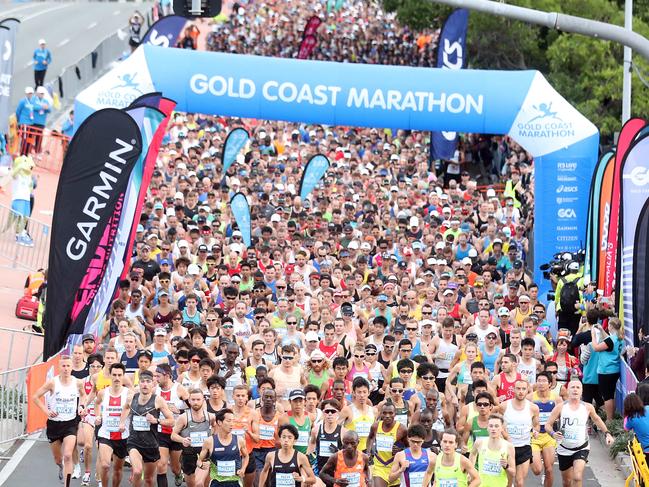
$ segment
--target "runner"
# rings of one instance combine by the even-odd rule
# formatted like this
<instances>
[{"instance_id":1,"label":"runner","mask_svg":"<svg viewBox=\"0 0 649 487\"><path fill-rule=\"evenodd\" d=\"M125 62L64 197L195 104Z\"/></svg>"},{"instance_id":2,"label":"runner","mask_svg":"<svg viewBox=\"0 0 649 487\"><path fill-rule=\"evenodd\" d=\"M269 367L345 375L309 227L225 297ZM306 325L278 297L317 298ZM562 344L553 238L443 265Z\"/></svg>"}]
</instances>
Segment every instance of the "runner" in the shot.
<instances>
[{"instance_id":1,"label":"runner","mask_svg":"<svg viewBox=\"0 0 649 487\"><path fill-rule=\"evenodd\" d=\"M422 447L426 437L426 430L422 425L416 424L407 429L407 438L409 447L402 451L396 452L389 477L389 483L396 485L404 485L408 487L425 487L429 486L432 479L436 463L437 455L430 450ZM400 483L396 482L400 478Z\"/></svg>"},{"instance_id":2,"label":"runner","mask_svg":"<svg viewBox=\"0 0 649 487\"><path fill-rule=\"evenodd\" d=\"M545 431L545 425L549 417L555 406L562 403L562 399L554 391L550 390L550 385L552 381L552 376L547 372L540 372L537 377L536 390L533 395L532 400L539 408L540 433L537 438L532 439L531 445L533 457L531 466L534 474L539 475L544 474L543 483L545 487L552 487L553 483L553 465L555 457L556 441Z\"/></svg>"},{"instance_id":3,"label":"runner","mask_svg":"<svg viewBox=\"0 0 649 487\"><path fill-rule=\"evenodd\" d=\"M175 422L171 436L171 440L182 444L181 467L188 487L195 487L202 486L205 479L204 470L197 474L197 460L203 446L203 442L209 438L211 433L211 428L214 423L214 414L207 412L203 392L199 389L191 389L189 393L189 409L179 416Z\"/></svg>"},{"instance_id":4,"label":"runner","mask_svg":"<svg viewBox=\"0 0 649 487\"><path fill-rule=\"evenodd\" d=\"M210 436L204 440L198 459L197 464L200 469L205 469L209 458L209 471L210 487L239 487L241 479L245 477L248 463L250 459L245 440L240 436L234 434L233 429L235 425L235 415L232 409L225 408L218 411L214 416L216 428L216 434Z\"/></svg>"},{"instance_id":5,"label":"runner","mask_svg":"<svg viewBox=\"0 0 649 487\"><path fill-rule=\"evenodd\" d=\"M157 434L160 453L160 461L158 462L157 479L158 487L167 487L167 471L170 465L175 479L175 485L180 486L183 480L180 461L182 447L181 443L176 442L171 439L172 427L168 426L159 425ZM156 394L163 398L176 419L187 407L187 403L189 395L185 388L180 384L172 380L172 368L167 364L159 364L156 368L154 376L158 385L156 389Z\"/></svg>"},{"instance_id":6,"label":"runner","mask_svg":"<svg viewBox=\"0 0 649 487\"><path fill-rule=\"evenodd\" d=\"M498 410L504 417L508 434L511 442L515 448L515 462L516 466L515 487L523 487L528 473L530 461L532 457L532 449L530 445L532 437L537 438L540 429L539 420L539 406L526 399L529 389L529 385L524 379L520 379L515 382L514 398L501 403Z\"/></svg>"},{"instance_id":7,"label":"runner","mask_svg":"<svg viewBox=\"0 0 649 487\"><path fill-rule=\"evenodd\" d=\"M361 452L365 452L367 445L367 439L375 419L374 411L369 400L369 383L363 377L359 377L353 380L352 389L352 403L348 406L344 407L340 415L339 422L343 424L348 430L358 433L358 446Z\"/></svg>"},{"instance_id":8,"label":"runner","mask_svg":"<svg viewBox=\"0 0 649 487\"><path fill-rule=\"evenodd\" d=\"M316 453L316 464L315 473L318 474L322 471L328 459L339 450L342 450L342 438L346 430L338 422L338 417L341 407L340 403L334 399L323 401L321 406L324 416L324 420L313 429L311 434L308 454Z\"/></svg>"},{"instance_id":9,"label":"runner","mask_svg":"<svg viewBox=\"0 0 649 487\"><path fill-rule=\"evenodd\" d=\"M521 374L516 369L517 360L515 355L507 353L501 359L500 368L501 372L496 376L492 382L497 391L498 400L501 402L508 400L513 399L515 395L515 383L521 379Z\"/></svg>"},{"instance_id":10,"label":"runner","mask_svg":"<svg viewBox=\"0 0 649 487\"><path fill-rule=\"evenodd\" d=\"M374 487L385 487L398 485L398 482L390 482L389 479L393 461L397 452L408 446L407 439L407 431L406 426L395 420L396 408L394 404L390 402L386 402L381 409L380 420L374 423L371 428L367 441L367 450L373 460L372 471L373 483Z\"/></svg>"},{"instance_id":11,"label":"runner","mask_svg":"<svg viewBox=\"0 0 649 487\"><path fill-rule=\"evenodd\" d=\"M80 451L80 460L82 459L85 469L81 483L82 486L88 486L90 482L92 460L93 456L93 448L95 441L95 423L96 419L94 406L94 402L87 402L86 413L79 426L79 432L77 438L77 444ZM88 397L93 391L92 377L101 371L104 365L102 356L98 354L91 354L87 359L89 375L83 380L84 390Z\"/></svg>"},{"instance_id":12,"label":"runner","mask_svg":"<svg viewBox=\"0 0 649 487\"><path fill-rule=\"evenodd\" d=\"M438 487L454 486L461 487L476 487L480 485L480 478L472 462L467 458L456 452L458 444L458 435L456 431L451 429L446 429L442 435L441 442L441 453L437 455L434 472L435 480L433 486Z\"/></svg>"},{"instance_id":13,"label":"runner","mask_svg":"<svg viewBox=\"0 0 649 487\"><path fill-rule=\"evenodd\" d=\"M372 487L372 481L370 473L369 457L361 451L359 436L355 431L348 431L343 435L342 444L342 449L334 455L330 457L320 473L320 477L327 487L332 487L336 486L345 487Z\"/></svg>"},{"instance_id":14,"label":"runner","mask_svg":"<svg viewBox=\"0 0 649 487\"><path fill-rule=\"evenodd\" d=\"M515 463L515 453L514 446L503 438L504 425L504 421L502 416L498 414L490 414L488 418L488 437L477 439L471 451L470 460L472 464L476 464L477 458L478 472L480 478L482 487L507 487L513 483L516 474Z\"/></svg>"},{"instance_id":15,"label":"runner","mask_svg":"<svg viewBox=\"0 0 649 487\"><path fill-rule=\"evenodd\" d=\"M126 420L126 415L124 411L127 406L129 391L123 384L126 373L126 367L120 363L113 363L110 367L111 385L99 391L95 399L96 425L100 427L97 434L99 443L98 456L101 482L103 487L108 487L108 481L110 474L111 462L113 469L112 483L113 487L119 487L121 482L125 460L128 454L127 441L129 434L129 424Z\"/></svg>"},{"instance_id":16,"label":"runner","mask_svg":"<svg viewBox=\"0 0 649 487\"><path fill-rule=\"evenodd\" d=\"M257 475L260 474L266 463L266 458L270 452L274 451L275 447L279 442L278 430L280 413L277 410L276 394L274 389L264 389L261 395L261 405L260 409L256 411L256 415L252 422L253 434L259 438L254 447L253 454L255 461Z\"/></svg>"},{"instance_id":17,"label":"runner","mask_svg":"<svg viewBox=\"0 0 649 487\"><path fill-rule=\"evenodd\" d=\"M122 416L130 414L129 433L127 441L127 447L132 468L132 482L135 487L139 487L144 479L144 487L153 487L157 465L160 458L159 447L157 436L157 425L173 426L174 418L165 400L154 392L153 372L144 371L139 374L139 392L130 392L122 412Z\"/></svg>"},{"instance_id":18,"label":"runner","mask_svg":"<svg viewBox=\"0 0 649 487\"><path fill-rule=\"evenodd\" d=\"M32 401L47 416L46 433L55 462L59 468L58 478L66 487L70 486L73 470L73 452L75 448L79 427L80 417L86 416L85 405L87 399L83 382L71 375L73 366L72 360L70 356L65 355L60 357L58 369L59 375L46 381L33 395ZM46 404L41 398L46 394L50 394L51 400Z\"/></svg>"},{"instance_id":19,"label":"runner","mask_svg":"<svg viewBox=\"0 0 649 487\"><path fill-rule=\"evenodd\" d=\"M581 487L583 483L583 474L590 450L588 432L588 422L589 418L598 428L606 434L606 442L609 447L614 441L606 425L596 412L592 404L587 404L582 401L583 386L578 378L573 377L568 384L568 399L554 408L545 425L546 432L558 442L557 453L563 484L565 486ZM560 427L556 433L553 428L554 424L558 419Z\"/></svg>"},{"instance_id":20,"label":"runner","mask_svg":"<svg viewBox=\"0 0 649 487\"><path fill-rule=\"evenodd\" d=\"M278 432L280 448L273 451L269 452L265 459L264 467L261 471L259 485L265 486L268 479L270 487L286 487L291 486L300 487L303 483L308 486L314 484L316 480L306 455L298 451L294 448L294 444L298 440L299 434L296 427L290 424L286 424L279 427Z\"/></svg>"},{"instance_id":21,"label":"runner","mask_svg":"<svg viewBox=\"0 0 649 487\"><path fill-rule=\"evenodd\" d=\"M232 434L244 442L249 459L245 469L244 486L251 487L254 481L255 473L256 469L254 459L251 455L254 442L259 440L258 436L254 434L252 425L255 414L254 410L247 405L249 394L248 387L244 384L234 387L233 393L234 403L232 410L234 416L232 426Z\"/></svg>"},{"instance_id":22,"label":"runner","mask_svg":"<svg viewBox=\"0 0 649 487\"><path fill-rule=\"evenodd\" d=\"M305 407L305 401L306 397L302 389L295 389L289 393L289 400L291 408L290 415L282 417L279 423L280 425L291 424L298 430L299 436L295 443L294 448L301 453L306 454L308 447L309 439L311 435L312 423L310 417L306 414Z\"/></svg>"}]
</instances>

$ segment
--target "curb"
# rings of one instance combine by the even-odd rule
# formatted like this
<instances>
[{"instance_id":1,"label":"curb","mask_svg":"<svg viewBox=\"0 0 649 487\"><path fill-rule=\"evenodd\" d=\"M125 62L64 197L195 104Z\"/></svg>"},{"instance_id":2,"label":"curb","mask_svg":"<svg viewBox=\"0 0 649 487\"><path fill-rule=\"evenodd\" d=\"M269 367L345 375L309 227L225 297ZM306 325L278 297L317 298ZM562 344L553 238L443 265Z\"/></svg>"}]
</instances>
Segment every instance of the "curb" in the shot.
<instances>
[{"instance_id":1,"label":"curb","mask_svg":"<svg viewBox=\"0 0 649 487\"><path fill-rule=\"evenodd\" d=\"M633 471L631 459L627 452L623 453L621 452L616 455L614 462L618 468L623 474L625 478L627 478L632 475ZM599 431L596 434L599 441L604 448L608 449L608 446L606 444L606 436L603 432Z\"/></svg>"}]
</instances>

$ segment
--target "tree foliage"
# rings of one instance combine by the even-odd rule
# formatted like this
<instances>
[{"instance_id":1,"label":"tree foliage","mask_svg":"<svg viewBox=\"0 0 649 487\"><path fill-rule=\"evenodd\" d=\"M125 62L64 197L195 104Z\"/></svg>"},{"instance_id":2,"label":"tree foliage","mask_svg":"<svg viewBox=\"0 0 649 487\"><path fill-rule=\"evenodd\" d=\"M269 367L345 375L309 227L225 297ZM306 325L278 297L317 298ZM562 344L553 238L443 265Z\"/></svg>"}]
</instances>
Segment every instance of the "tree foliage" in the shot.
<instances>
[{"instance_id":1,"label":"tree foliage","mask_svg":"<svg viewBox=\"0 0 649 487\"><path fill-rule=\"evenodd\" d=\"M622 99L623 47L615 43L578 35L558 32L547 28L471 11L467 40L469 67L476 69L536 69L542 72L559 92L599 128L605 139L620 129ZM563 13L619 25L624 25L624 0L513 0L508 3L545 11ZM387 11L396 12L398 20L414 29L439 29L452 9L429 0L382 0ZM649 90L634 71L632 90L632 115L649 117ZM649 38L649 0L634 0L633 30ZM644 78L649 82L649 64L637 53L633 58L633 62Z\"/></svg>"}]
</instances>

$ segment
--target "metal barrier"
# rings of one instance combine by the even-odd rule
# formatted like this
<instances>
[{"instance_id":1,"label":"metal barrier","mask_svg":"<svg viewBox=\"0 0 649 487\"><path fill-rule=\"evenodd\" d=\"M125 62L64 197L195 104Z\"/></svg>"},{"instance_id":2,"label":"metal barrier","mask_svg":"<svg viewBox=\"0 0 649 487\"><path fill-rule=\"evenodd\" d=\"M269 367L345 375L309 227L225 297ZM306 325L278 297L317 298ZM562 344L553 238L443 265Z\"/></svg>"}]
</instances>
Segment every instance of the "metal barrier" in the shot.
<instances>
[{"instance_id":1,"label":"metal barrier","mask_svg":"<svg viewBox=\"0 0 649 487\"><path fill-rule=\"evenodd\" d=\"M0 348L3 352L3 362L0 366L0 371L20 368L33 365L41 360L42 356L44 334L38 333L24 329L17 329L0 327ZM27 326L33 322L24 322L29 323Z\"/></svg>"},{"instance_id":2,"label":"metal barrier","mask_svg":"<svg viewBox=\"0 0 649 487\"><path fill-rule=\"evenodd\" d=\"M0 205L0 256L4 257L10 260L13 268L19 268L31 271L35 271L39 269L45 269L48 265L48 261L50 241L50 226L32 218L27 219L27 231L33 242L33 246L27 246L19 244L16 239L16 214L8 207Z\"/></svg>"},{"instance_id":3,"label":"metal barrier","mask_svg":"<svg viewBox=\"0 0 649 487\"><path fill-rule=\"evenodd\" d=\"M29 400L27 389L27 375L30 367L28 366L0 373L0 444L11 442L19 439L24 436L27 428L27 404Z\"/></svg>"},{"instance_id":4,"label":"metal barrier","mask_svg":"<svg viewBox=\"0 0 649 487\"><path fill-rule=\"evenodd\" d=\"M21 125L18 130L18 137L20 141L20 154L32 154L35 164L40 168L56 173L60 172L62 166L63 160L70 138L58 132L33 126Z\"/></svg>"}]
</instances>

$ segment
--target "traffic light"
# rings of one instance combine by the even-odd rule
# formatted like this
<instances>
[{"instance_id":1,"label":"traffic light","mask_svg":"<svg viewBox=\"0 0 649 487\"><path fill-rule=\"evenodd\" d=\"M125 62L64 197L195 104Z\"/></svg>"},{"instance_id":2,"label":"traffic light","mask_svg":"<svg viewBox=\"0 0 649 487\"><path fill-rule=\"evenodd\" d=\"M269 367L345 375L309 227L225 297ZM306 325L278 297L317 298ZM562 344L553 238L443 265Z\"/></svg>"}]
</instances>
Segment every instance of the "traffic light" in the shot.
<instances>
[{"instance_id":1,"label":"traffic light","mask_svg":"<svg viewBox=\"0 0 649 487\"><path fill-rule=\"evenodd\" d=\"M222 0L174 0L173 2L174 14L190 18L193 17L214 17L220 14L222 6Z\"/></svg>"}]
</instances>

